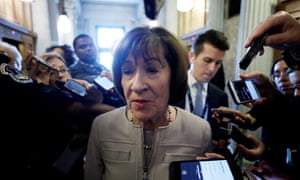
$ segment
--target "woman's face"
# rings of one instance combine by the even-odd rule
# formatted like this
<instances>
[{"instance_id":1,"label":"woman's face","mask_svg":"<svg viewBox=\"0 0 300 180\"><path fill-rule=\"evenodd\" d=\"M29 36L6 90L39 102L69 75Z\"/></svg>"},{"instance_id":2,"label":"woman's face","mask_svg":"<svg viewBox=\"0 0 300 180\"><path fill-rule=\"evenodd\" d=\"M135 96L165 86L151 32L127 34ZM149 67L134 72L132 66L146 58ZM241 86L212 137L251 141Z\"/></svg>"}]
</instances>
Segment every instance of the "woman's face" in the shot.
<instances>
[{"instance_id":1,"label":"woman's face","mask_svg":"<svg viewBox=\"0 0 300 180\"><path fill-rule=\"evenodd\" d=\"M70 79L71 79L71 76L69 70L65 64L62 60L56 57L49 59L47 62L52 66L58 69L58 71L56 72L52 71L54 72L50 73L50 80L49 80L51 85L54 85L56 80L59 80L65 82Z\"/></svg>"},{"instance_id":2,"label":"woman's face","mask_svg":"<svg viewBox=\"0 0 300 180\"><path fill-rule=\"evenodd\" d=\"M169 91L171 75L171 71L166 59L162 58L157 58L153 56L146 59L140 56L136 59L133 56L129 55L124 63L121 68L122 76L121 83L128 106L133 115L136 120L141 121L154 120L158 120L164 117L166 109L168 104L169 96Z\"/></svg>"},{"instance_id":3,"label":"woman's face","mask_svg":"<svg viewBox=\"0 0 300 180\"><path fill-rule=\"evenodd\" d=\"M277 88L282 94L286 95L293 94L293 89L290 89L291 83L287 73L288 67L284 60L282 60L278 62L274 65L273 72L273 80Z\"/></svg>"}]
</instances>

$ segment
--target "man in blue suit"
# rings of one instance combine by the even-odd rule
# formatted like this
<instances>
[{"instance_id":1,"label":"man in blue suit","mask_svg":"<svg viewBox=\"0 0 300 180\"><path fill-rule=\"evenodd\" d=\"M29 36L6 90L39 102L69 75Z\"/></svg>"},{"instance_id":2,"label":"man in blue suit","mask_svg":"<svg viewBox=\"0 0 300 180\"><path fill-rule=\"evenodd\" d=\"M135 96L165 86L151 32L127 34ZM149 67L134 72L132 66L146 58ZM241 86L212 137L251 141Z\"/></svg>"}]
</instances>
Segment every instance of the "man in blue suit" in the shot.
<instances>
[{"instance_id":1,"label":"man in blue suit","mask_svg":"<svg viewBox=\"0 0 300 180\"><path fill-rule=\"evenodd\" d=\"M226 36L222 32L211 29L203 33L198 36L195 41L190 52L189 51L190 68L188 72L188 82L189 88L186 96L185 103L185 109L198 115L205 119L210 123L213 133L213 139L217 141L224 138L224 134L220 134L219 127L221 126L216 120L212 118L212 113L211 109L216 108L220 106L228 106L228 97L226 93L222 90L212 83L210 81L216 74L222 64L225 53L229 48L229 44ZM200 103L197 99L197 94L201 96ZM201 92L197 91L199 84L201 87ZM199 109L201 109L199 113L198 112ZM226 124L222 125L226 127Z\"/></svg>"}]
</instances>

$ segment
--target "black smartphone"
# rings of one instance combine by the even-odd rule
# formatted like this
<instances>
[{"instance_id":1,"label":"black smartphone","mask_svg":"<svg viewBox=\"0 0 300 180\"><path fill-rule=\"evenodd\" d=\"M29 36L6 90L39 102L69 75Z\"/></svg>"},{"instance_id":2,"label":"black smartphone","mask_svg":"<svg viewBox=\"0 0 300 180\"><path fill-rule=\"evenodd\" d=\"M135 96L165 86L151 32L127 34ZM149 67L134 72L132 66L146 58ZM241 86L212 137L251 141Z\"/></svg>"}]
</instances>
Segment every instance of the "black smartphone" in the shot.
<instances>
[{"instance_id":1,"label":"black smartphone","mask_svg":"<svg viewBox=\"0 0 300 180\"><path fill-rule=\"evenodd\" d=\"M243 133L235 126L232 126L230 132L231 130L230 135L231 137L236 143L241 144L250 149L253 147L253 144L251 140Z\"/></svg>"},{"instance_id":2,"label":"black smartphone","mask_svg":"<svg viewBox=\"0 0 300 180\"><path fill-rule=\"evenodd\" d=\"M234 113L232 112L222 110L214 108L211 108L211 111L216 112L220 117L221 118L225 117L230 119L234 119Z\"/></svg>"},{"instance_id":3,"label":"black smartphone","mask_svg":"<svg viewBox=\"0 0 300 180\"><path fill-rule=\"evenodd\" d=\"M234 81L229 81L227 82L227 86L233 100L236 104L243 104L255 101L261 97L259 92L254 83L250 80L232 80Z\"/></svg>"},{"instance_id":4,"label":"black smartphone","mask_svg":"<svg viewBox=\"0 0 300 180\"><path fill-rule=\"evenodd\" d=\"M227 159L207 159L205 160L197 160L177 161L171 162L169 168L169 180L215 180L221 179L232 180L241 179L236 177L236 173Z\"/></svg>"},{"instance_id":5,"label":"black smartphone","mask_svg":"<svg viewBox=\"0 0 300 180\"><path fill-rule=\"evenodd\" d=\"M71 79L66 82L58 81L59 80L55 81L55 83L56 85L63 90L66 90L72 93L81 97L85 96L86 94L86 88L82 85L76 81L72 79Z\"/></svg>"},{"instance_id":6,"label":"black smartphone","mask_svg":"<svg viewBox=\"0 0 300 180\"><path fill-rule=\"evenodd\" d=\"M241 144L250 149L253 147L253 144L251 140L239 130L236 126L233 125L229 128L219 127L219 130L224 132L227 133L228 137L232 138L236 143Z\"/></svg>"},{"instance_id":7,"label":"black smartphone","mask_svg":"<svg viewBox=\"0 0 300 180\"><path fill-rule=\"evenodd\" d=\"M254 40L252 44L250 46L245 55L244 55L239 63L240 70L241 69L246 70L248 66L249 66L251 62L262 48L266 38L267 38L268 34L267 32L260 37Z\"/></svg>"},{"instance_id":8,"label":"black smartphone","mask_svg":"<svg viewBox=\"0 0 300 180\"><path fill-rule=\"evenodd\" d=\"M52 69L53 70L58 70L52 66L43 59L37 56L34 56L33 58L36 62L45 66L48 68Z\"/></svg>"}]
</instances>

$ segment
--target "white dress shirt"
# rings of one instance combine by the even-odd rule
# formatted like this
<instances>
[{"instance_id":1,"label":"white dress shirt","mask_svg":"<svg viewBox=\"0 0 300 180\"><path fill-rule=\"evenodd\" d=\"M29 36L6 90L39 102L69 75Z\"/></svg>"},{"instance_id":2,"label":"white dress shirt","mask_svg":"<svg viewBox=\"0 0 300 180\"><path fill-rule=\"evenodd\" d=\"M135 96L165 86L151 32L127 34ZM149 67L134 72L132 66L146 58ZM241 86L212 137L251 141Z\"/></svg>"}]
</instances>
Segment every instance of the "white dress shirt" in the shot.
<instances>
[{"instance_id":1,"label":"white dress shirt","mask_svg":"<svg viewBox=\"0 0 300 180\"><path fill-rule=\"evenodd\" d=\"M188 72L188 85L192 101L192 108L196 107L195 106L196 97L197 89L197 83L198 83L194 77L193 76L190 70ZM202 97L202 103L205 107L206 103L207 91L208 87L208 83L207 82L205 83L201 83L203 84ZM186 97L185 106L185 110L192 112L191 107L190 101L188 93L187 93ZM204 111L204 119L206 119L207 112L207 108L203 107Z\"/></svg>"}]
</instances>

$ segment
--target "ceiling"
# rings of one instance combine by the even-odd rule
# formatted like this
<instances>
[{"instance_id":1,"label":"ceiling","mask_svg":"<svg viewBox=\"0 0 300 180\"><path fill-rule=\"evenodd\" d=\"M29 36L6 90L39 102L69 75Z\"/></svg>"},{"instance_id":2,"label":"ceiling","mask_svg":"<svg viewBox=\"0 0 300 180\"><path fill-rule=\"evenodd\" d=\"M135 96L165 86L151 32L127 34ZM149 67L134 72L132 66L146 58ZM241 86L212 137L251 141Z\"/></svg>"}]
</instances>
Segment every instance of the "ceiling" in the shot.
<instances>
[{"instance_id":1,"label":"ceiling","mask_svg":"<svg viewBox=\"0 0 300 180\"><path fill-rule=\"evenodd\" d=\"M139 4L141 0L80 0L81 3L94 3L109 4L120 4L124 5L126 4L130 5L135 4Z\"/></svg>"}]
</instances>

